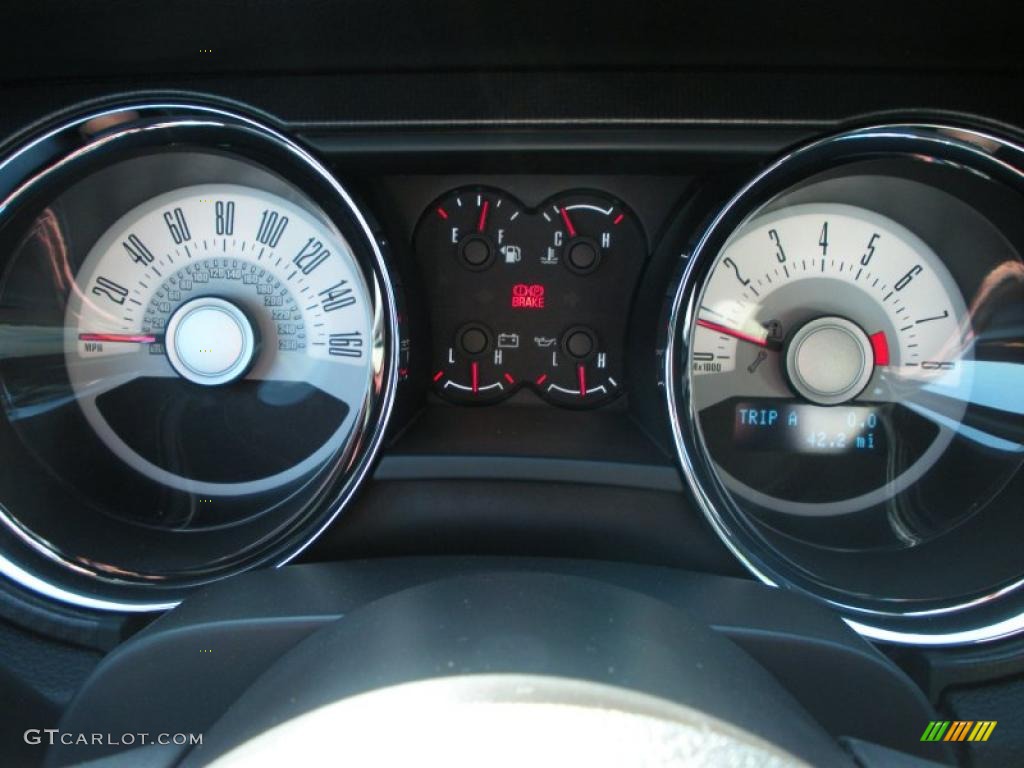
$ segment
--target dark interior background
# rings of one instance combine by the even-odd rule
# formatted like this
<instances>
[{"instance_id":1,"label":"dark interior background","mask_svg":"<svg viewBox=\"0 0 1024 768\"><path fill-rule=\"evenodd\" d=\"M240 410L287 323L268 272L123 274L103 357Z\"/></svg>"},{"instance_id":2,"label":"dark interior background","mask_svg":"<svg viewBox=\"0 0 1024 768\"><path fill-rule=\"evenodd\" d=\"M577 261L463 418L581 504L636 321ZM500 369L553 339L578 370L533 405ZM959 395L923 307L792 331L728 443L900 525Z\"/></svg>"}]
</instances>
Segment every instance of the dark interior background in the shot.
<instances>
[{"instance_id":1,"label":"dark interior background","mask_svg":"<svg viewBox=\"0 0 1024 768\"><path fill-rule=\"evenodd\" d=\"M1018 2L901 0L746 2L737 0L596 2L523 0L495 3L443 0L177 0L171 4L125 0L38 0L8 4L0 14L0 137L11 137L43 119L90 99L113 100L138 91L213 95L238 102L305 141L370 203L387 198L403 174L506 175L521 169L573 175L670 174L684 190L690 178L701 177L710 205L783 148L837 126L890 115L965 113L1013 126L1024 126L1024 48ZM635 462L655 472L609 491L584 471L573 484L509 479L416 478L407 465L393 460L363 492L344 524L329 531L310 557L351 558L434 550L609 556L737 574L739 569L690 506L662 437L641 420ZM3 708L11 731L63 706L104 651L141 622L55 611L24 596L6 596L0 606L0 689L28 704ZM1004 738L985 746L986 765L1024 762L1024 668L1021 642L957 652L893 652L949 716L999 719ZM392 458L423 453L421 431L394 436ZM623 536L623 509L632 510L630 536ZM552 521L550 509L585 510ZM399 233L406 224L398 220L383 226Z\"/></svg>"}]
</instances>

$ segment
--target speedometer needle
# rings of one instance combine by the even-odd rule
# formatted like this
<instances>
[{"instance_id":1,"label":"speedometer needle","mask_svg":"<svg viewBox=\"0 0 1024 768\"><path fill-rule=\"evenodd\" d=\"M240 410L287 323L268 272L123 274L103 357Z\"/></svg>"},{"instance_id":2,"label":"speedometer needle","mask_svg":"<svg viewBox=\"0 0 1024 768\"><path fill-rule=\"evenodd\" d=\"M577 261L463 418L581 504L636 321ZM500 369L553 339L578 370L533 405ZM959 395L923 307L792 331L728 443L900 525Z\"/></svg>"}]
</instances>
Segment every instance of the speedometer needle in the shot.
<instances>
[{"instance_id":1,"label":"speedometer needle","mask_svg":"<svg viewBox=\"0 0 1024 768\"><path fill-rule=\"evenodd\" d=\"M106 333L81 333L77 336L80 341L91 342L130 343L150 344L158 341L157 336L144 334Z\"/></svg>"},{"instance_id":2,"label":"speedometer needle","mask_svg":"<svg viewBox=\"0 0 1024 768\"><path fill-rule=\"evenodd\" d=\"M763 336L750 334L731 327L702 319L697 319L697 325L708 329L715 332L724 334L755 345L770 349L775 349L779 346L768 339L768 332L765 328Z\"/></svg>"}]
</instances>

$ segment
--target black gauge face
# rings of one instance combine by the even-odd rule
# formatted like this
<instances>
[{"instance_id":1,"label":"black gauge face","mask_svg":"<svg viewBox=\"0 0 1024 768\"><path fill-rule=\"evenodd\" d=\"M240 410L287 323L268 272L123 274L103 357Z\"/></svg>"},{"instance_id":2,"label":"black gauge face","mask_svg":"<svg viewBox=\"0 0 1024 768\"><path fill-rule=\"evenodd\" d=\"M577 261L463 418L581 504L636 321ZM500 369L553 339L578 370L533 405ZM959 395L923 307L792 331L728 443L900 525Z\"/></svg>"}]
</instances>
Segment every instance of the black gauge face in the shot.
<instances>
[{"instance_id":1,"label":"black gauge face","mask_svg":"<svg viewBox=\"0 0 1024 768\"><path fill-rule=\"evenodd\" d=\"M498 189L464 189L454 190L429 207L414 236L416 251L433 306L435 365L432 371L435 392L459 405L496 403L524 387L550 403L571 407L596 407L618 396L624 387L623 345L632 294L646 258L647 243L637 220L623 205L598 193L582 192L559 195L532 212Z\"/></svg>"}]
</instances>

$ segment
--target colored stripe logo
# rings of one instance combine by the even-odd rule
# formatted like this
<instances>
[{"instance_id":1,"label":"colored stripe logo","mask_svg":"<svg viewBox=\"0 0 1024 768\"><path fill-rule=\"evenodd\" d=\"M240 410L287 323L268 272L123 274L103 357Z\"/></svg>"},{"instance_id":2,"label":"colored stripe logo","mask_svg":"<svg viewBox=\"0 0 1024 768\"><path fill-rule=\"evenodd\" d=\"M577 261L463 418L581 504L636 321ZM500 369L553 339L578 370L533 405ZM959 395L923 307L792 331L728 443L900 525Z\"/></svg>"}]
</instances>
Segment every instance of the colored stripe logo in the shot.
<instances>
[{"instance_id":1,"label":"colored stripe logo","mask_svg":"<svg viewBox=\"0 0 1024 768\"><path fill-rule=\"evenodd\" d=\"M930 741L983 742L988 740L997 725L997 721L930 721L921 737L920 741Z\"/></svg>"}]
</instances>

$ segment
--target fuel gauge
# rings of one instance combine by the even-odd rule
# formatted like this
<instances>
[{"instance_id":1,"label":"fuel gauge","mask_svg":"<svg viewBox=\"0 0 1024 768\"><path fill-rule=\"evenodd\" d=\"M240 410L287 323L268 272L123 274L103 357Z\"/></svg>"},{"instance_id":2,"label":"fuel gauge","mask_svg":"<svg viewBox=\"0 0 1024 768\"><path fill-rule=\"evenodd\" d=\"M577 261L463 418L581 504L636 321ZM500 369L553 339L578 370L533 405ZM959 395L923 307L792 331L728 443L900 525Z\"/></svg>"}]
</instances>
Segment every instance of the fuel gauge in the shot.
<instances>
[{"instance_id":1,"label":"fuel gauge","mask_svg":"<svg viewBox=\"0 0 1024 768\"><path fill-rule=\"evenodd\" d=\"M482 188L456 190L438 201L428 219L421 226L425 236L435 243L442 242L461 267L471 271L482 272L488 270L500 259L515 263L520 257L520 248L508 241L510 225L520 216L520 207L511 199L497 190Z\"/></svg>"}]
</instances>

